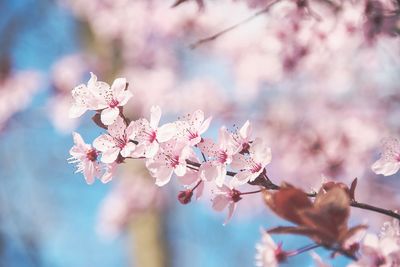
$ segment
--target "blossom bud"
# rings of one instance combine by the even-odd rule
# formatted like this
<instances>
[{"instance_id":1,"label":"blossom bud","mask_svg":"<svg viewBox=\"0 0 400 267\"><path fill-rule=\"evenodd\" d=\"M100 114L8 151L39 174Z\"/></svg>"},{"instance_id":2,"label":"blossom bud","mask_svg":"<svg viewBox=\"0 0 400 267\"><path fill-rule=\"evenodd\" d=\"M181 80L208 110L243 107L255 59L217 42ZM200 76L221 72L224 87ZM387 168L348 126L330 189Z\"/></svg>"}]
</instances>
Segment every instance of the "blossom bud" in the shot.
<instances>
[{"instance_id":1,"label":"blossom bud","mask_svg":"<svg viewBox=\"0 0 400 267\"><path fill-rule=\"evenodd\" d=\"M191 202L191 199L193 195L193 192L190 188L189 190L181 191L180 191L178 195L178 199L180 203L185 205Z\"/></svg>"}]
</instances>

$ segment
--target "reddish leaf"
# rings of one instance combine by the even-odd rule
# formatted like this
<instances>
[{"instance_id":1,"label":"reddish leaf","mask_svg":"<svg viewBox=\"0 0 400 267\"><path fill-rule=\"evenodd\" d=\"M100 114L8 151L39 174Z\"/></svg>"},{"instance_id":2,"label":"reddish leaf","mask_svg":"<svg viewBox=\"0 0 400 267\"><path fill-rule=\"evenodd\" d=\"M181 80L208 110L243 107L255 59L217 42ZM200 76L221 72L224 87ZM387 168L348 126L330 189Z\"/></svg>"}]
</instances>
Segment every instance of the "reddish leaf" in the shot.
<instances>
[{"instance_id":1,"label":"reddish leaf","mask_svg":"<svg viewBox=\"0 0 400 267\"><path fill-rule=\"evenodd\" d=\"M351 200L355 200L355 192L357 185L357 180L359 179L355 178L352 182L350 188L350 192L349 192Z\"/></svg>"},{"instance_id":2,"label":"reddish leaf","mask_svg":"<svg viewBox=\"0 0 400 267\"><path fill-rule=\"evenodd\" d=\"M301 190L289 185L281 188L277 193L272 193L268 191L264 191L264 199L267 205L276 213L283 218L297 224L302 224L302 219L299 215L297 211L312 207L312 203L309 199L306 193Z\"/></svg>"}]
</instances>

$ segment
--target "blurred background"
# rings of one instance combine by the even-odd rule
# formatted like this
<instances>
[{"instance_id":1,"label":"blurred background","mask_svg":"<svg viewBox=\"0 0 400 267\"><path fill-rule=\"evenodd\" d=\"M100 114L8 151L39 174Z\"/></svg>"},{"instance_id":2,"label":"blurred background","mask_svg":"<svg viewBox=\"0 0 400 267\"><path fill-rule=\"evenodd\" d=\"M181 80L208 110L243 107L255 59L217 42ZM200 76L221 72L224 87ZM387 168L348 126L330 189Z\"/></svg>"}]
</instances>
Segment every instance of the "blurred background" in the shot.
<instances>
[{"instance_id":1,"label":"blurred background","mask_svg":"<svg viewBox=\"0 0 400 267\"><path fill-rule=\"evenodd\" d=\"M399 136L400 96L400 79L399 2L386 0L375 1L367 0L342 1L320 0L299 1L279 0L270 8L211 41L199 41L252 16L273 2L265 0L184 1L173 9L171 0L1 0L0 8L0 266L99 267L114 266L169 267L198 266L254 266L255 244L260 240L260 229L286 224L266 209L259 196L251 196L240 202L233 219L228 225L222 226L225 214L218 214L211 209L210 194L183 207L175 198L180 188L176 181L163 188L157 188L140 163L126 163L117 178L106 185L98 181L90 187L67 161L72 143L71 133L78 130L88 143L103 132L91 122L89 114L76 121L68 118L71 89L81 83L86 83L92 70L101 80L111 83L116 77L127 77L134 96L126 109L131 118L148 117L150 105L161 105L165 122L200 108L214 120L207 136L215 138L218 127L223 124L232 129L239 127L248 119L253 123L255 135L263 137L272 148L274 161L268 167L269 176L276 183L287 181L308 190L318 187L324 178L349 183L358 176L357 200L394 209L400 209L399 181L397 176L385 177L374 175L369 167L379 156L380 141L386 136ZM389 218L353 209L350 225L366 221L375 232ZM276 236L275 241L282 242L285 249L296 249L309 243L308 239L288 236ZM315 266L307 253L288 260L283 266ZM327 260L335 266L345 266L347 260L342 257ZM325 259L330 254L317 249Z\"/></svg>"}]
</instances>

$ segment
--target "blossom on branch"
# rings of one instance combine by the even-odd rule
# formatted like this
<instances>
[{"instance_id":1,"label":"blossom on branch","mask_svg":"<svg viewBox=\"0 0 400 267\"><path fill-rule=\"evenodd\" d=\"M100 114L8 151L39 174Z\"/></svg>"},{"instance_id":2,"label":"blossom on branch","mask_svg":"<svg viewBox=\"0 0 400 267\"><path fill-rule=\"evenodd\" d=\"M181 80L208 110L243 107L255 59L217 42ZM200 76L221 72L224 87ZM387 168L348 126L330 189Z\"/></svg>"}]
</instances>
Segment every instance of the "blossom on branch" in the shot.
<instances>
[{"instance_id":1,"label":"blossom on branch","mask_svg":"<svg viewBox=\"0 0 400 267\"><path fill-rule=\"evenodd\" d=\"M110 125L115 122L120 112L119 108L125 105L132 96L132 93L127 88L127 83L125 78L117 78L110 87L106 82L97 81L97 76L92 73L87 85L82 84L76 87L72 91L72 95L75 101L70 110L70 117L73 118L79 117L88 110L101 110L101 122L105 125Z\"/></svg>"},{"instance_id":2,"label":"blossom on branch","mask_svg":"<svg viewBox=\"0 0 400 267\"><path fill-rule=\"evenodd\" d=\"M388 138L383 141L383 151L380 159L375 162L370 168L377 174L381 174L385 176L389 176L395 174L400 168L400 143L398 139L392 138Z\"/></svg>"},{"instance_id":3,"label":"blossom on branch","mask_svg":"<svg viewBox=\"0 0 400 267\"><path fill-rule=\"evenodd\" d=\"M131 156L137 146L132 142L136 135L134 124L127 125L123 118L118 116L114 124L108 126L108 134L104 134L96 138L93 143L93 146L97 149L102 152L101 161L105 163L112 163L116 161L119 155L120 155L124 158Z\"/></svg>"},{"instance_id":4,"label":"blossom on branch","mask_svg":"<svg viewBox=\"0 0 400 267\"><path fill-rule=\"evenodd\" d=\"M85 143L83 139L80 134L74 132L73 134L74 146L70 149L69 153L72 156L68 159L69 163L77 163L77 168L76 172L80 172L84 174L85 179L88 184L93 184L95 177L99 177L101 169L100 164L97 160L99 153L97 150L90 145Z\"/></svg>"}]
</instances>

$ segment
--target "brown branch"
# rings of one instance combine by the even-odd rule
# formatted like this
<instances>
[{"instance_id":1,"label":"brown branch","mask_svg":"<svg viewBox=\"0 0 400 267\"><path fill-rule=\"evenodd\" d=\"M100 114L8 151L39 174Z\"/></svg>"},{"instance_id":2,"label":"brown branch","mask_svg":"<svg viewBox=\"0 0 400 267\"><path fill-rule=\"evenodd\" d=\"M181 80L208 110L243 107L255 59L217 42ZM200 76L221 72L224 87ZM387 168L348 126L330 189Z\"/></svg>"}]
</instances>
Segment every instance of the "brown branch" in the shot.
<instances>
[{"instance_id":1,"label":"brown branch","mask_svg":"<svg viewBox=\"0 0 400 267\"><path fill-rule=\"evenodd\" d=\"M231 26L228 27L210 36L201 39L190 45L190 49L194 49L203 44L212 41L225 34L237 28L242 25L251 21L257 17L265 13L275 4L281 0L273 0L267 4L264 8L258 11L252 15Z\"/></svg>"},{"instance_id":2,"label":"brown branch","mask_svg":"<svg viewBox=\"0 0 400 267\"><path fill-rule=\"evenodd\" d=\"M378 213L394 218L400 220L400 214L397 213L391 210L378 207L369 204L358 202L354 200L352 200L350 204L350 206L361 209L366 210L372 211ZM275 184L269 179L264 170L254 181L250 182L247 182L251 185L255 185L264 187L265 189L272 190L279 190L281 187ZM198 168L202 164L188 160L185 160L188 164ZM229 171L228 170L227 175L232 177L236 175L237 173ZM316 197L316 192L306 194L310 197Z\"/></svg>"}]
</instances>

